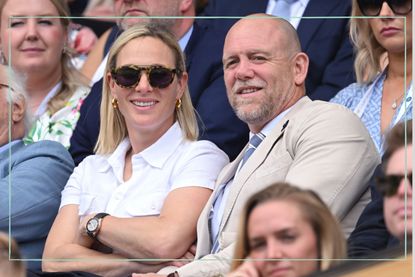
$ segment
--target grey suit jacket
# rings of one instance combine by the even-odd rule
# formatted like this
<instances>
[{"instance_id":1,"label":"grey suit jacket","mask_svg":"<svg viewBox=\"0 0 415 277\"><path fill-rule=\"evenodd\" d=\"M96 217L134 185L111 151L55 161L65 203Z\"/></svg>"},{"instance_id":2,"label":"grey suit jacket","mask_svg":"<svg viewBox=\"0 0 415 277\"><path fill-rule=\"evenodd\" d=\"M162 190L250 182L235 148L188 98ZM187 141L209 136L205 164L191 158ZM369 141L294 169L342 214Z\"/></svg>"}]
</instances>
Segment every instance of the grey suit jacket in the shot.
<instances>
[{"instance_id":1,"label":"grey suit jacket","mask_svg":"<svg viewBox=\"0 0 415 277\"><path fill-rule=\"evenodd\" d=\"M238 229L240 214L247 199L256 192L278 181L285 181L303 188L312 189L318 193L341 222L346 233L351 232L364 206L370 200L364 196L368 190L367 183L375 168L380 162L380 158L372 141L366 129L358 117L342 106L320 101L312 101L307 97L303 97L291 109L264 140L243 167L233 181L229 193L219 231L219 242L221 251L216 254L210 254L211 246L208 224L208 217L214 195L212 194L199 218L197 228L197 245L196 260L178 269L179 276L219 276L227 272L233 255L233 247ZM217 186L230 180L234 175L244 152L241 152L237 159L224 168L218 177Z\"/></svg>"},{"instance_id":2,"label":"grey suit jacket","mask_svg":"<svg viewBox=\"0 0 415 277\"><path fill-rule=\"evenodd\" d=\"M59 143L51 141L42 141L26 146L20 141L12 145L10 158L8 148L0 153L0 231L9 233L9 218L10 220L11 235L18 242L23 258L28 259L41 259L45 241L60 204L60 194L74 168L73 161L68 151ZM40 269L40 261L27 263L30 269ZM9 210L9 200L11 206Z\"/></svg>"}]
</instances>

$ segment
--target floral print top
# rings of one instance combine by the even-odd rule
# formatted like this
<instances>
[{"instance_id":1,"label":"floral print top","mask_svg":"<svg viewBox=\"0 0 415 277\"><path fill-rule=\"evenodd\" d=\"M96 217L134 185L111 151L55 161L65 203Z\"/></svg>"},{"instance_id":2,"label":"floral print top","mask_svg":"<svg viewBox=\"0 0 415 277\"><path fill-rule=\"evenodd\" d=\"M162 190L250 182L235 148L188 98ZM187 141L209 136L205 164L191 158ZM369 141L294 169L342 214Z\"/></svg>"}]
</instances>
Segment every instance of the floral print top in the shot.
<instances>
[{"instance_id":1,"label":"floral print top","mask_svg":"<svg viewBox=\"0 0 415 277\"><path fill-rule=\"evenodd\" d=\"M68 149L69 147L72 134L80 115L80 108L84 100L90 92L90 88L81 86L75 92L64 107L51 116L48 111L39 116L35 121L27 135L23 140L25 144L28 144L42 140L51 140L59 142Z\"/></svg>"}]
</instances>

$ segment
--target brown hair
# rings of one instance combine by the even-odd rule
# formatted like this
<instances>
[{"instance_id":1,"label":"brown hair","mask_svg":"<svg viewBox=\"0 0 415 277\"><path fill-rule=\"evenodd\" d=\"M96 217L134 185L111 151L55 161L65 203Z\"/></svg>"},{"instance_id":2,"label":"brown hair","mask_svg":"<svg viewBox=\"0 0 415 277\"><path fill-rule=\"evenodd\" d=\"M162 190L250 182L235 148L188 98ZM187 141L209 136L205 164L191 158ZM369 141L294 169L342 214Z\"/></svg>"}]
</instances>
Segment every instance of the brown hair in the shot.
<instances>
[{"instance_id":1,"label":"brown hair","mask_svg":"<svg viewBox=\"0 0 415 277\"><path fill-rule=\"evenodd\" d=\"M249 255L250 251L248 232L248 223L249 217L253 210L260 204L270 201L287 201L296 204L299 208L304 218L312 227L317 239L320 264L320 270L325 270L340 262L332 259L343 259L346 255L346 245L344 236L339 224L334 217L326 205L315 192L308 190L304 190L294 186L289 185L288 183L278 182L251 196L248 200L242 214L238 237L235 250L234 259L231 270L235 269L244 261L240 260L245 258Z\"/></svg>"},{"instance_id":2,"label":"brown hair","mask_svg":"<svg viewBox=\"0 0 415 277\"><path fill-rule=\"evenodd\" d=\"M412 144L412 119L410 120L401 122L395 125L386 136L385 143L385 151L382 158L382 166L384 173L388 165L389 160L393 153L402 147Z\"/></svg>"}]
</instances>

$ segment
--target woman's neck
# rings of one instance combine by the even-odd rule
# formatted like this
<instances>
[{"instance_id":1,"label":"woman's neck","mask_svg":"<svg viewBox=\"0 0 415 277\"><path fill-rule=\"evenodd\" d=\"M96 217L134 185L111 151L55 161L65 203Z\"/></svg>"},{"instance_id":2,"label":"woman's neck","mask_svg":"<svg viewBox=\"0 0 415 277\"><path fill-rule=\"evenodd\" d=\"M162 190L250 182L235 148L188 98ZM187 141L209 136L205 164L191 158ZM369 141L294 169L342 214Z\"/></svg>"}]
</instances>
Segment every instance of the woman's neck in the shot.
<instances>
[{"instance_id":1,"label":"woman's neck","mask_svg":"<svg viewBox=\"0 0 415 277\"><path fill-rule=\"evenodd\" d=\"M47 76L42 76L36 75L32 73L28 73L26 84L26 89L27 93L30 98L29 108L32 112L36 112L36 111L43 100L48 94L61 80L61 75L60 73Z\"/></svg>"},{"instance_id":2,"label":"woman's neck","mask_svg":"<svg viewBox=\"0 0 415 277\"><path fill-rule=\"evenodd\" d=\"M389 59L388 68L388 78L395 79L403 79L406 75L407 81L408 84L411 80L412 78L412 53L410 50L407 52L406 59L406 69L405 66L405 56L401 54L393 55L395 54L389 54L388 59Z\"/></svg>"}]
</instances>

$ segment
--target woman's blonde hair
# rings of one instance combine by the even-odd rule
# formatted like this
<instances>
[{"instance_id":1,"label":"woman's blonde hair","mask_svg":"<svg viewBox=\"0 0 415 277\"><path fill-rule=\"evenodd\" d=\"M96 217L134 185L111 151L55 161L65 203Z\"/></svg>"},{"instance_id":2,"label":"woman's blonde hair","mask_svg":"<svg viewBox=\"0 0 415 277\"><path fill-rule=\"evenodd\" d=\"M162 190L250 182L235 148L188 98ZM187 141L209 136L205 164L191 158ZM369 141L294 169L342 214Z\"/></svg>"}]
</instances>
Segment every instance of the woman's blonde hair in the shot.
<instances>
[{"instance_id":1,"label":"woman's blonde hair","mask_svg":"<svg viewBox=\"0 0 415 277\"><path fill-rule=\"evenodd\" d=\"M117 56L124 46L133 39L149 37L155 38L161 40L164 44L170 48L174 56L175 62L175 67L177 70L177 77L181 79L183 74L186 70L185 65L184 55L180 48L175 37L167 30L155 24L149 23L145 24L138 24L125 31L119 36L110 49L104 75L103 90L102 92L100 130L95 150L97 154L108 154L113 152L120 143L128 134L125 121L119 109L114 109L111 102L112 98L108 81L105 77L111 70L115 68ZM175 117L181 128L185 138L192 141L197 140L199 132L195 112L191 100L187 84L181 100L181 107L175 109Z\"/></svg>"},{"instance_id":2,"label":"woman's blonde hair","mask_svg":"<svg viewBox=\"0 0 415 277\"><path fill-rule=\"evenodd\" d=\"M72 50L66 47L63 50L61 57L61 65L62 75L61 80L62 84L60 89L56 95L51 99L49 101L47 107L48 112L52 115L65 106L68 101L72 96L75 91L81 86L87 86L87 82L85 78L74 66L71 61L72 57ZM53 4L57 10L60 17L60 21L65 32L68 33L69 29L70 20L69 19L70 13L69 8L66 0L48 0ZM12 0L0 0L0 14L1 16L4 7L7 2Z\"/></svg>"},{"instance_id":3,"label":"woman's blonde hair","mask_svg":"<svg viewBox=\"0 0 415 277\"><path fill-rule=\"evenodd\" d=\"M304 190L286 183L280 182L272 185L255 194L249 198L245 206L241 219L238 237L235 250L234 259L232 266L232 270L236 269L250 253L250 247L248 233L248 225L249 217L254 209L261 204L270 201L285 201L293 203L299 208L304 220L308 222L311 226L317 239L319 259L321 259L319 266L319 270L325 270L340 262L332 259L341 259L346 257L346 244L345 239L339 224L331 213L329 209L316 193L310 190Z\"/></svg>"},{"instance_id":4,"label":"woman's blonde hair","mask_svg":"<svg viewBox=\"0 0 415 277\"><path fill-rule=\"evenodd\" d=\"M375 77L382 69L382 59L386 52L386 49L379 44L374 35L369 24L369 20L365 18L355 18L363 15L358 5L357 0L352 0L352 17L350 20L350 36L351 40L354 45L356 54L354 64L357 81L360 83L369 83L373 81Z\"/></svg>"}]
</instances>

